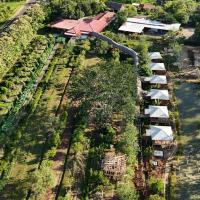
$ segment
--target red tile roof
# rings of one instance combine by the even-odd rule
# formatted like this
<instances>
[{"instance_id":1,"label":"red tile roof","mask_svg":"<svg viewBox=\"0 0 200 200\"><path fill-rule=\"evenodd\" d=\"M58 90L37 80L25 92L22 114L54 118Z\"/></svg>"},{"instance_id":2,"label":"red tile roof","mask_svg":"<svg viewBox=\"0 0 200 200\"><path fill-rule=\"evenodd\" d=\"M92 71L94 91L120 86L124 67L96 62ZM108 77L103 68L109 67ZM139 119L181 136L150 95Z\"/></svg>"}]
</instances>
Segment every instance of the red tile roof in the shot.
<instances>
[{"instance_id":1,"label":"red tile roof","mask_svg":"<svg viewBox=\"0 0 200 200\"><path fill-rule=\"evenodd\" d=\"M65 19L63 19L57 22L52 23L50 26L50 27L64 30L66 35L74 35L78 36L82 34L89 34L92 32L100 32L107 26L114 16L116 14L113 12L104 12L106 13L101 13L96 16L97 17L91 18L85 18L77 20Z\"/></svg>"}]
</instances>

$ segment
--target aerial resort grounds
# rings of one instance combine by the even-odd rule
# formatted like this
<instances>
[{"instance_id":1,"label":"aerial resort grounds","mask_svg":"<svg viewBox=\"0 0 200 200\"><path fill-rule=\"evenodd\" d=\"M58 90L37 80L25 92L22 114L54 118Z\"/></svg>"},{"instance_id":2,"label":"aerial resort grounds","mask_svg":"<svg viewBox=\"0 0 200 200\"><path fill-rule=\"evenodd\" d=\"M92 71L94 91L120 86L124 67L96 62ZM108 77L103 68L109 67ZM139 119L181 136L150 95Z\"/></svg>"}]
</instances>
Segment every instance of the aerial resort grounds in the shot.
<instances>
[{"instance_id":1,"label":"aerial resort grounds","mask_svg":"<svg viewBox=\"0 0 200 200\"><path fill-rule=\"evenodd\" d=\"M199 83L200 51L200 2L192 0L154 1L119 0L115 2L106 0L55 0L18 2L6 0L0 3L0 23L1 27L0 32L0 199L5 200L148 200L200 200L200 194L200 87Z\"/></svg>"}]
</instances>

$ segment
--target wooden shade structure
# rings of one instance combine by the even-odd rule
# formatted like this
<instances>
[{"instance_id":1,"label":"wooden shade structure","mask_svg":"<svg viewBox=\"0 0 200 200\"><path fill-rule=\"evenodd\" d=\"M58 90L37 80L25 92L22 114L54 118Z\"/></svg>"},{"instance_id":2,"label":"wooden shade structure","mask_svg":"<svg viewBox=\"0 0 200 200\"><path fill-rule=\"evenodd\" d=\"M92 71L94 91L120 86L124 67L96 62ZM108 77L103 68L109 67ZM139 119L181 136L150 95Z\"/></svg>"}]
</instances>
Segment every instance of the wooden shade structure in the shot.
<instances>
[{"instance_id":1,"label":"wooden shade structure","mask_svg":"<svg viewBox=\"0 0 200 200\"><path fill-rule=\"evenodd\" d=\"M121 154L117 155L113 152L108 152L105 154L105 158L102 161L102 162L101 166L104 172L104 173L108 178L116 181L121 179L125 173L126 169L126 156Z\"/></svg>"}]
</instances>

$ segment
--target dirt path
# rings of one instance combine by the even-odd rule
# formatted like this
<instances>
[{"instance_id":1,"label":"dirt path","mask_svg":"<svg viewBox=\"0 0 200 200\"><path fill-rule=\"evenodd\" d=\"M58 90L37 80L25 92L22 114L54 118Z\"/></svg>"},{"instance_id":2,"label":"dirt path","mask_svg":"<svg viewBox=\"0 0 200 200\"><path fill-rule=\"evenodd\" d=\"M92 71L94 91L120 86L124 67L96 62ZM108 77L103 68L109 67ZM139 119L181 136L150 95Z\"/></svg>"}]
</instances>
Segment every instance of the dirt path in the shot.
<instances>
[{"instance_id":1,"label":"dirt path","mask_svg":"<svg viewBox=\"0 0 200 200\"><path fill-rule=\"evenodd\" d=\"M61 181L64 168L64 164L66 157L67 156L70 143L70 141L74 126L74 110L73 108L68 110L68 120L65 131L64 132L61 139L61 144L59 148L58 148L55 156L53 160L53 168L54 174L56 178L56 182L57 184L55 188L51 189L49 189L44 198L44 200L51 200L55 199L55 197L59 189L59 186Z\"/></svg>"},{"instance_id":2,"label":"dirt path","mask_svg":"<svg viewBox=\"0 0 200 200\"><path fill-rule=\"evenodd\" d=\"M57 192L59 192L59 186L62 181L61 182L63 172L64 170L64 165L66 158L67 155L69 151L70 143L71 136L73 131L74 125L73 120L74 122L74 108L70 108L68 111L68 120L66 126L66 128L63 133L61 139L61 144L58 149L57 148L56 154L53 160L53 169L52 167L56 180L56 187L48 190L44 197L45 200L51 200L55 199ZM55 114L56 115L57 115L64 111L62 109L61 111L61 107L67 104L68 99L66 95L66 93L70 80L71 77L74 71L72 69L69 77L66 82L65 88L64 88L62 96L59 104Z\"/></svg>"}]
</instances>

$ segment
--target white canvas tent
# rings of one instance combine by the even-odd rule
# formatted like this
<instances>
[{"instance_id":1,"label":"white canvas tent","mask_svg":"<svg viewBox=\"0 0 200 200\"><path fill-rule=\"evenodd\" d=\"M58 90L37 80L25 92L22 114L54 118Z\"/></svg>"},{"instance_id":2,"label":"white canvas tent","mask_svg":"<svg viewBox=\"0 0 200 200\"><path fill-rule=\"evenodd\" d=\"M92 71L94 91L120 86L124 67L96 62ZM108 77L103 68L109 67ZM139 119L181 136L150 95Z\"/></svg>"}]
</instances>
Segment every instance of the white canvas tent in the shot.
<instances>
[{"instance_id":1,"label":"white canvas tent","mask_svg":"<svg viewBox=\"0 0 200 200\"><path fill-rule=\"evenodd\" d=\"M152 71L158 71L156 70L161 71L166 71L166 69L164 63L152 63L151 62L150 67Z\"/></svg>"},{"instance_id":2,"label":"white canvas tent","mask_svg":"<svg viewBox=\"0 0 200 200\"><path fill-rule=\"evenodd\" d=\"M148 91L146 96L150 96L151 99L160 100L169 100L170 99L168 90L153 89L152 88L149 92Z\"/></svg>"},{"instance_id":3,"label":"white canvas tent","mask_svg":"<svg viewBox=\"0 0 200 200\"><path fill-rule=\"evenodd\" d=\"M150 136L152 140L157 141L155 140L160 141L173 141L173 134L171 126L150 126L150 129L147 129L146 132L146 136Z\"/></svg>"},{"instance_id":4,"label":"white canvas tent","mask_svg":"<svg viewBox=\"0 0 200 200\"><path fill-rule=\"evenodd\" d=\"M169 118L169 114L167 106L157 106L149 105L149 108L147 109L145 109L145 115L149 115L151 119L152 118Z\"/></svg>"},{"instance_id":5,"label":"white canvas tent","mask_svg":"<svg viewBox=\"0 0 200 200\"><path fill-rule=\"evenodd\" d=\"M166 76L162 75L152 75L154 76L147 77L143 80L146 82L150 82L152 84L165 84L163 85L167 84L167 80Z\"/></svg>"},{"instance_id":6,"label":"white canvas tent","mask_svg":"<svg viewBox=\"0 0 200 200\"><path fill-rule=\"evenodd\" d=\"M149 52L148 54L151 60L158 59L162 59L162 57L160 53L161 52Z\"/></svg>"}]
</instances>

